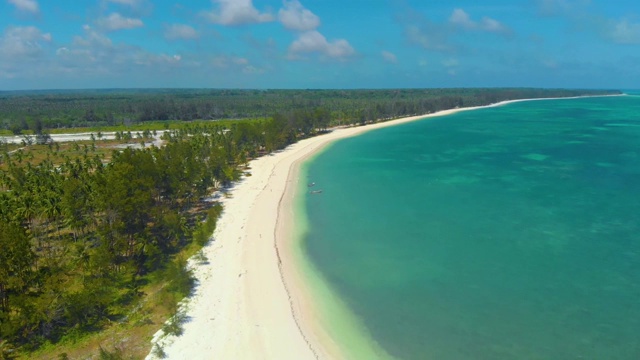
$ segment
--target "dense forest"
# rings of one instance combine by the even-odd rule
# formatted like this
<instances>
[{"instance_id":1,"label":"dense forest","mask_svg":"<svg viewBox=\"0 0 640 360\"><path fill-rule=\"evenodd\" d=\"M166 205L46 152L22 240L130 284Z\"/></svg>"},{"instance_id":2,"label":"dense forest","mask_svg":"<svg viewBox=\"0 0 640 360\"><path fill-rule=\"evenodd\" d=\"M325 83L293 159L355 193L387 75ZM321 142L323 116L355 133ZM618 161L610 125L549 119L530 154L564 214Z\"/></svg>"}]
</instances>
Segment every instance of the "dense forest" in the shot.
<instances>
[{"instance_id":1,"label":"dense forest","mask_svg":"<svg viewBox=\"0 0 640 360\"><path fill-rule=\"evenodd\" d=\"M17 134L29 128L29 124L37 120L50 129L61 128L127 125L160 120L179 120L183 121L252 118L265 118L277 113L320 108L329 113L332 124L348 123L355 120L363 122L416 114L424 114L448 108L483 105L511 99L555 97L564 97L589 94L610 94L618 91L546 89L409 89L387 90L184 90L112 90L37 92L0 92L0 126Z\"/></svg>"},{"instance_id":2,"label":"dense forest","mask_svg":"<svg viewBox=\"0 0 640 360\"><path fill-rule=\"evenodd\" d=\"M590 95L615 92L519 89L494 90L486 89L466 90L338 90L280 91L208 90L164 92L99 92L79 95L64 92L48 94L0 93L0 117L8 129L25 121L30 126L37 120L43 127L72 126L95 122L104 123L166 119L213 119L221 117L268 117L264 120L242 121L223 126L214 121L203 125L199 123L166 133L164 146L114 149L108 161L95 151L95 146L86 146L73 157L61 151L56 144L48 143L45 158L36 162L24 155L28 148L13 152L5 151L0 160L0 358L37 348L45 343L55 343L69 334L97 331L113 321L121 321L144 296L142 285L160 277L171 282L181 297L189 293L190 274L174 262L176 254L190 244L205 245L214 228L221 206L203 200L207 195L241 177L249 160L323 131L333 124L355 124L464 106L488 104L507 99Z\"/></svg>"},{"instance_id":3,"label":"dense forest","mask_svg":"<svg viewBox=\"0 0 640 360\"><path fill-rule=\"evenodd\" d=\"M281 148L296 139L287 129L286 119L277 117L269 121L240 123L227 130L214 124L207 127L196 127L164 134L166 144L161 147L115 150L110 162L106 163L88 147L84 154L73 159L58 153L55 146L49 146L47 159L36 165L27 162L25 157L4 155L0 181L0 303L0 340L8 342L14 347L32 349L45 342L54 342L70 332L90 331L123 317L128 306L142 296L138 288L154 272L165 270L171 257L190 242L196 241L201 246L205 244L213 229L210 225L220 213L220 208L200 201L215 188L224 186L237 179L248 160L262 152ZM206 206L207 222L193 216L195 207ZM189 275L174 271L177 283Z\"/></svg>"}]
</instances>

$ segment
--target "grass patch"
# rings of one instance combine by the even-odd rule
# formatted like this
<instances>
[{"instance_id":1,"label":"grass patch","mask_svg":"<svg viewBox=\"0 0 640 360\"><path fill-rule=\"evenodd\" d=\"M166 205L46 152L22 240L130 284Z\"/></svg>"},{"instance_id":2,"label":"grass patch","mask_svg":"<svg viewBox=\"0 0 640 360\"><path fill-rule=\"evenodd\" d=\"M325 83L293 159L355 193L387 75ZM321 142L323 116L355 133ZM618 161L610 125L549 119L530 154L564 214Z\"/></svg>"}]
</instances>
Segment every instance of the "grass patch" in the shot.
<instances>
[{"instance_id":1,"label":"grass patch","mask_svg":"<svg viewBox=\"0 0 640 360\"><path fill-rule=\"evenodd\" d=\"M5 152L9 153L10 158L20 166L29 163L33 166L36 166L44 161L49 160L56 166L64 164L67 160L76 161L76 159L82 160L86 157L94 159L97 157L104 163L110 162L112 157L113 151L125 145L136 145L140 144L140 139L133 139L129 141L119 140L82 140L70 142L60 142L44 145L39 145L35 144L26 146L15 144L6 144ZM0 157L0 169L6 169L6 159Z\"/></svg>"}]
</instances>

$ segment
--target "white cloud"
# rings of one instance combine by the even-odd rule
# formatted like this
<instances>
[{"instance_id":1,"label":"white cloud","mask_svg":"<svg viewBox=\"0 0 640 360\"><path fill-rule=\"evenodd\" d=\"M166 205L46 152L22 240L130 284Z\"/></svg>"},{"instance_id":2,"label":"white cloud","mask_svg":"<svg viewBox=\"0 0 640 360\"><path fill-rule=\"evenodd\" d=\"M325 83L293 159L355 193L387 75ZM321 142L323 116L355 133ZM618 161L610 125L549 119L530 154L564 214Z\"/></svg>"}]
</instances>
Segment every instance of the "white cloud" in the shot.
<instances>
[{"instance_id":1,"label":"white cloud","mask_svg":"<svg viewBox=\"0 0 640 360\"><path fill-rule=\"evenodd\" d=\"M629 45L636 45L640 44L640 22L637 22L636 18L625 18L615 19L596 12L590 8L592 0L537 0L538 10L541 15L550 16L556 16L566 18L577 30L596 34L604 39L616 44Z\"/></svg>"},{"instance_id":2,"label":"white cloud","mask_svg":"<svg viewBox=\"0 0 640 360\"><path fill-rule=\"evenodd\" d=\"M445 52L451 52L455 50L454 46L450 45L448 37L449 35L444 26L433 24L427 22L420 25L420 26L413 24L405 26L405 33L409 41L418 45L428 50L431 50Z\"/></svg>"},{"instance_id":3,"label":"white cloud","mask_svg":"<svg viewBox=\"0 0 640 360\"><path fill-rule=\"evenodd\" d=\"M25 12L32 13L36 14L39 13L39 5L37 1L35 0L8 0L8 4L9 3L13 5L19 10Z\"/></svg>"},{"instance_id":4,"label":"white cloud","mask_svg":"<svg viewBox=\"0 0 640 360\"><path fill-rule=\"evenodd\" d=\"M309 10L303 7L301 3L297 0L283 0L284 7L279 10L278 17L279 20L285 28L298 31L308 31L317 29L320 25L320 18Z\"/></svg>"},{"instance_id":5,"label":"white cloud","mask_svg":"<svg viewBox=\"0 0 640 360\"><path fill-rule=\"evenodd\" d=\"M274 20L274 17L269 13L260 13L253 5L251 0L211 0L215 4L219 4L218 9L210 12L205 12L202 14L212 22L221 25L244 25L248 24L269 22Z\"/></svg>"},{"instance_id":6,"label":"white cloud","mask_svg":"<svg viewBox=\"0 0 640 360\"><path fill-rule=\"evenodd\" d=\"M488 17L483 17L479 22L472 20L470 16L462 9L458 8L454 10L449 18L449 23L454 26L462 28L468 30L474 30L498 33L508 32L508 28L496 20Z\"/></svg>"},{"instance_id":7,"label":"white cloud","mask_svg":"<svg viewBox=\"0 0 640 360\"><path fill-rule=\"evenodd\" d=\"M219 68L226 68L229 66L230 60L229 62L229 57L225 56L218 56L214 58L213 57L212 64L213 66Z\"/></svg>"},{"instance_id":8,"label":"white cloud","mask_svg":"<svg viewBox=\"0 0 640 360\"><path fill-rule=\"evenodd\" d=\"M613 24L610 29L609 36L614 42L622 44L640 44L640 23L633 23L626 19L623 19Z\"/></svg>"},{"instance_id":9,"label":"white cloud","mask_svg":"<svg viewBox=\"0 0 640 360\"><path fill-rule=\"evenodd\" d=\"M224 68L228 66L228 62L226 57L220 56L219 57L215 57L212 61L212 65L215 67L220 68Z\"/></svg>"},{"instance_id":10,"label":"white cloud","mask_svg":"<svg viewBox=\"0 0 640 360\"><path fill-rule=\"evenodd\" d=\"M566 13L574 13L589 5L592 0L536 0L538 10L540 14L548 16L561 14Z\"/></svg>"},{"instance_id":11,"label":"white cloud","mask_svg":"<svg viewBox=\"0 0 640 360\"><path fill-rule=\"evenodd\" d=\"M133 79L154 79L157 74L165 72L174 74L181 69L198 67L193 61L185 60L181 54L151 52L140 47L113 41L100 30L85 24L82 34L74 37L72 41L54 46L54 40L51 35L31 26L25 27L9 27L0 34L0 84L5 79L21 79L34 88L45 85L53 87L67 87L71 82L85 86L91 86L93 79L104 79L118 81L112 84L132 84Z\"/></svg>"},{"instance_id":12,"label":"white cloud","mask_svg":"<svg viewBox=\"0 0 640 360\"><path fill-rule=\"evenodd\" d=\"M154 6L154 0L101 0L101 11L105 12L106 11L115 7L120 13L129 16L137 17L138 18L142 16L149 16L152 14L152 10Z\"/></svg>"},{"instance_id":13,"label":"white cloud","mask_svg":"<svg viewBox=\"0 0 640 360\"><path fill-rule=\"evenodd\" d=\"M385 62L392 63L397 63L397 56L394 54L388 51L382 51L381 54L382 57Z\"/></svg>"},{"instance_id":14,"label":"white cloud","mask_svg":"<svg viewBox=\"0 0 640 360\"><path fill-rule=\"evenodd\" d=\"M457 69L459 65L459 61L457 59L453 58L447 58L449 59L445 59L441 62L444 67L447 71L448 74L452 76L456 76L457 74Z\"/></svg>"},{"instance_id":15,"label":"white cloud","mask_svg":"<svg viewBox=\"0 0 640 360\"><path fill-rule=\"evenodd\" d=\"M265 69L254 67L256 66L248 65L242 69L242 72L245 74L263 74L265 71Z\"/></svg>"},{"instance_id":16,"label":"white cloud","mask_svg":"<svg viewBox=\"0 0 640 360\"><path fill-rule=\"evenodd\" d=\"M321 57L342 60L355 55L355 51L346 39L337 39L330 42L321 33L316 30L321 24L320 18L301 4L299 0L283 0L283 6L278 13L278 19L283 26L287 29L299 32L298 36L290 45L288 51L288 58L294 60L304 59L304 55L313 54L321 55ZM395 59L395 56L389 52L387 56L392 55Z\"/></svg>"},{"instance_id":17,"label":"white cloud","mask_svg":"<svg viewBox=\"0 0 640 360\"><path fill-rule=\"evenodd\" d=\"M148 67L155 66L159 66L176 65L180 63L183 58L179 55L155 54L140 50L132 53L131 55L131 59L134 64Z\"/></svg>"},{"instance_id":18,"label":"white cloud","mask_svg":"<svg viewBox=\"0 0 640 360\"><path fill-rule=\"evenodd\" d=\"M560 66L559 65L556 60L550 59L545 59L541 60L542 67L543 66L549 69L556 69Z\"/></svg>"},{"instance_id":19,"label":"white cloud","mask_svg":"<svg viewBox=\"0 0 640 360\"><path fill-rule=\"evenodd\" d=\"M233 58L232 61L235 65L247 65L249 64L249 60L245 58Z\"/></svg>"},{"instance_id":20,"label":"white cloud","mask_svg":"<svg viewBox=\"0 0 640 360\"><path fill-rule=\"evenodd\" d=\"M140 27L145 26L141 19L133 18L128 18L123 16L116 12L114 12L108 16L101 18L96 21L96 24L100 27L108 31L114 31L126 29L131 29Z\"/></svg>"},{"instance_id":21,"label":"white cloud","mask_svg":"<svg viewBox=\"0 0 640 360\"><path fill-rule=\"evenodd\" d=\"M91 47L108 48L113 45L112 41L106 36L97 32L92 28L88 25L84 25L83 29L85 32L85 36L75 36L73 41L73 45L81 47Z\"/></svg>"},{"instance_id":22,"label":"white cloud","mask_svg":"<svg viewBox=\"0 0 640 360\"><path fill-rule=\"evenodd\" d=\"M136 46L113 42L110 38L95 30L90 26L84 25L84 36L76 36L72 43L56 50L57 60L56 65L58 71L65 71L82 76L86 74L102 76L129 73L134 66L160 71L178 66L182 63L182 56L177 54L173 55L152 53Z\"/></svg>"},{"instance_id":23,"label":"white cloud","mask_svg":"<svg viewBox=\"0 0 640 360\"><path fill-rule=\"evenodd\" d=\"M245 74L261 74L266 71L251 64L247 58L230 56L225 55L221 55L214 58L211 64L216 68L226 70L231 70L237 72L241 72Z\"/></svg>"},{"instance_id":24,"label":"white cloud","mask_svg":"<svg viewBox=\"0 0 640 360\"><path fill-rule=\"evenodd\" d=\"M487 17L483 17L480 24L480 28L486 31L493 32L503 32L508 31L506 27L496 20Z\"/></svg>"},{"instance_id":25,"label":"white cloud","mask_svg":"<svg viewBox=\"0 0 640 360\"><path fill-rule=\"evenodd\" d=\"M316 53L328 58L339 59L345 59L354 55L355 55L355 51L346 39L338 39L330 42L320 33L315 30L301 33L298 37L289 47L289 58L294 59L299 59L301 54L307 54Z\"/></svg>"},{"instance_id":26,"label":"white cloud","mask_svg":"<svg viewBox=\"0 0 640 360\"><path fill-rule=\"evenodd\" d=\"M57 55L69 64L76 64L81 67L103 62L103 60L110 56L114 57L114 64L122 62L116 59L120 56L115 56L118 52L117 48L108 37L94 30L89 25L84 25L85 36L75 36L72 44L57 51ZM96 69L100 69L99 65Z\"/></svg>"},{"instance_id":27,"label":"white cloud","mask_svg":"<svg viewBox=\"0 0 640 360\"><path fill-rule=\"evenodd\" d=\"M459 61L457 59L453 58L448 58L450 59L444 59L441 64L447 68L450 68L455 67L459 65Z\"/></svg>"},{"instance_id":28,"label":"white cloud","mask_svg":"<svg viewBox=\"0 0 640 360\"><path fill-rule=\"evenodd\" d=\"M223 68L228 68L232 66L242 66L249 65L249 60L245 58L241 57L236 57L223 55L219 55L213 59L212 63L214 67Z\"/></svg>"},{"instance_id":29,"label":"white cloud","mask_svg":"<svg viewBox=\"0 0 640 360\"><path fill-rule=\"evenodd\" d=\"M132 7L136 7L140 6L143 0L105 0L108 2L124 5Z\"/></svg>"},{"instance_id":30,"label":"white cloud","mask_svg":"<svg viewBox=\"0 0 640 360\"><path fill-rule=\"evenodd\" d=\"M25 27L9 27L5 29L4 33L0 33L0 68L0 79L9 79L22 78L26 76L38 76L38 69L41 64L47 63L47 56L52 39L51 34L45 33L33 26Z\"/></svg>"},{"instance_id":31,"label":"white cloud","mask_svg":"<svg viewBox=\"0 0 640 360\"><path fill-rule=\"evenodd\" d=\"M67 47L61 47L56 50L56 55L60 56L66 54L70 51Z\"/></svg>"},{"instance_id":32,"label":"white cloud","mask_svg":"<svg viewBox=\"0 0 640 360\"><path fill-rule=\"evenodd\" d=\"M0 37L0 51L3 55L2 58L8 60L12 60L14 61L23 58L33 58L43 54L43 48L46 43L50 43L52 39L51 34L47 33L42 33L38 28L31 26L25 27L8 27L2 37Z\"/></svg>"},{"instance_id":33,"label":"white cloud","mask_svg":"<svg viewBox=\"0 0 640 360\"><path fill-rule=\"evenodd\" d=\"M475 22L472 21L469 16L464 10L460 9L454 9L454 10L449 19L449 23L466 28L472 28L476 26Z\"/></svg>"},{"instance_id":34,"label":"white cloud","mask_svg":"<svg viewBox=\"0 0 640 360\"><path fill-rule=\"evenodd\" d=\"M171 40L190 40L195 39L199 37L199 33L192 27L188 25L182 24L171 24L165 28L164 35L166 39Z\"/></svg>"}]
</instances>

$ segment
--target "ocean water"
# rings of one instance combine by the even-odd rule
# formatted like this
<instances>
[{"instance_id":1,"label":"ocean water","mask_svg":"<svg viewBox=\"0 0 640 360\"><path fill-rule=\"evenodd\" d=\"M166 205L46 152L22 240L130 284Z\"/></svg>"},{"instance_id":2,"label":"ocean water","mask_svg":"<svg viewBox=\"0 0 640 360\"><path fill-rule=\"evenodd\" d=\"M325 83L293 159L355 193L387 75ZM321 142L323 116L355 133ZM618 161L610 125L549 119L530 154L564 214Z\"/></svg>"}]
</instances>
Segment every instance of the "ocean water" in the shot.
<instances>
[{"instance_id":1,"label":"ocean water","mask_svg":"<svg viewBox=\"0 0 640 360\"><path fill-rule=\"evenodd\" d=\"M321 194L303 194L308 225L302 244L305 255L379 346L395 358L448 360L475 359L640 359L640 96L532 101L459 113L378 130L334 143L305 166L305 181L317 184L308 190L323 190Z\"/></svg>"}]
</instances>

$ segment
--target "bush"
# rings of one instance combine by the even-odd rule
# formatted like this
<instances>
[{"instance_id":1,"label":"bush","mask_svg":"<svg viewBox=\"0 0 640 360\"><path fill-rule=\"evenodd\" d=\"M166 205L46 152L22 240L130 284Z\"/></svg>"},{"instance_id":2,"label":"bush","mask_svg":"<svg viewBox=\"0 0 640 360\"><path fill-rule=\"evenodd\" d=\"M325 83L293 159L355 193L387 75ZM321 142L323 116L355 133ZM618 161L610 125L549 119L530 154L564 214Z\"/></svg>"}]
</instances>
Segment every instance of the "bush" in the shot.
<instances>
[{"instance_id":1,"label":"bush","mask_svg":"<svg viewBox=\"0 0 640 360\"><path fill-rule=\"evenodd\" d=\"M182 325L186 319L186 317L181 311L177 311L163 326L162 329L165 335L171 335L178 336L182 335L183 331Z\"/></svg>"},{"instance_id":2,"label":"bush","mask_svg":"<svg viewBox=\"0 0 640 360\"><path fill-rule=\"evenodd\" d=\"M193 286L195 280L191 270L187 269L186 262L184 259L178 259L177 261L169 263L164 272L164 279L168 282L167 289L170 293L176 294L180 299L189 295Z\"/></svg>"},{"instance_id":3,"label":"bush","mask_svg":"<svg viewBox=\"0 0 640 360\"><path fill-rule=\"evenodd\" d=\"M99 351L99 359L102 360L123 360L124 358L122 350L117 348L112 352L110 352L102 347L103 346L100 346Z\"/></svg>"},{"instance_id":4,"label":"bush","mask_svg":"<svg viewBox=\"0 0 640 360\"><path fill-rule=\"evenodd\" d=\"M223 208L221 204L217 203L207 211L207 216L205 221L196 226L194 230L192 235L193 239L198 245L202 246L206 245L209 239L215 230L216 229L217 221L222 212Z\"/></svg>"}]
</instances>

